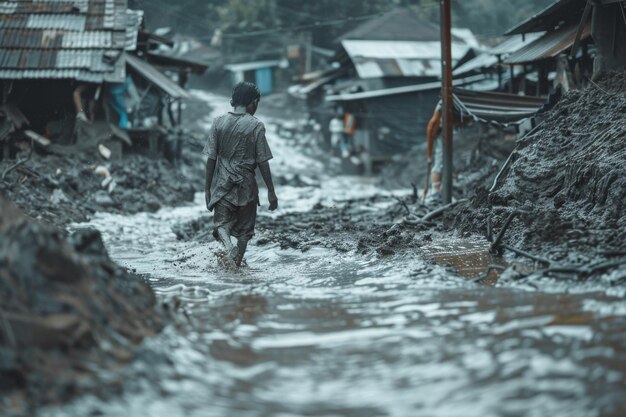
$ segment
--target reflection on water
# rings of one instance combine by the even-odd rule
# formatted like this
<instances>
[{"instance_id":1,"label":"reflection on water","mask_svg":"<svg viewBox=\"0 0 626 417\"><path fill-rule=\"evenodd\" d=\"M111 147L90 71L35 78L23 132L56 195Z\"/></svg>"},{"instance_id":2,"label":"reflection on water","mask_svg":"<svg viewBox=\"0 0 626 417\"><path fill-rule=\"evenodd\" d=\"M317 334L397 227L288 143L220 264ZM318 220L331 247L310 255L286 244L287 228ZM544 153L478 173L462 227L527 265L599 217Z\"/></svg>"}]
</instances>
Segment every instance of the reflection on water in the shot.
<instances>
[{"instance_id":1,"label":"reflection on water","mask_svg":"<svg viewBox=\"0 0 626 417\"><path fill-rule=\"evenodd\" d=\"M185 243L176 241L170 226L202 215L200 197L197 206L129 217L100 215L91 223L102 231L113 258L147 276L161 297L179 297L190 320L187 329L168 328L162 335L146 342L139 358L166 357L166 364L147 366L140 360L133 365L124 396L106 404L94 398L82 399L67 409L50 411L50 415L87 415L92 412L108 416L433 416L621 416L626 410L626 336L626 305L623 299L599 293L555 294L475 285L441 267L431 265L414 256L375 259L314 248L306 253L252 245L248 257L249 268L238 274L221 270L213 253L219 248L215 243ZM465 276L474 276L495 260L488 257L481 242L435 241L423 256L459 268Z\"/></svg>"}]
</instances>

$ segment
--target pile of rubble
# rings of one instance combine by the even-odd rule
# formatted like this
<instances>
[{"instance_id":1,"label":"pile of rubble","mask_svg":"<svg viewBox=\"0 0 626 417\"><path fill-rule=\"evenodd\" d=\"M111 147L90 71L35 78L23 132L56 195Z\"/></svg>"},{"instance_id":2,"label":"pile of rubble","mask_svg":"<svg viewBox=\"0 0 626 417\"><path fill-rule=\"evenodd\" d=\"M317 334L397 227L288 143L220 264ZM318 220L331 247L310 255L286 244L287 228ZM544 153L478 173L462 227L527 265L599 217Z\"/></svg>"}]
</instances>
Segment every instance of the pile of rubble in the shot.
<instances>
[{"instance_id":1,"label":"pile of rubble","mask_svg":"<svg viewBox=\"0 0 626 417\"><path fill-rule=\"evenodd\" d=\"M135 348L145 337L153 335L161 329L164 317L158 312L156 297L148 285L111 261L104 247L99 232L92 230L80 230L66 239L61 232L29 220L0 196L0 295L4 301L0 313L0 414L8 415L32 411L43 404L63 402L81 392L114 390L122 386L112 371L133 358Z\"/></svg>"},{"instance_id":2,"label":"pile of rubble","mask_svg":"<svg viewBox=\"0 0 626 417\"><path fill-rule=\"evenodd\" d=\"M201 170L187 171L176 167L165 159L152 159L136 154L127 155L121 160L106 162L94 151L83 151L64 146L66 152L43 155L34 153L27 162L13 169L0 179L0 192L26 211L32 217L55 226L63 226L71 222L85 221L89 216L98 211L133 213L144 211L155 211L164 206L173 206L193 200L195 190L202 184ZM0 174L15 164L13 160L2 160L0 164ZM199 158L185 163L203 165Z\"/></svg>"}]
</instances>

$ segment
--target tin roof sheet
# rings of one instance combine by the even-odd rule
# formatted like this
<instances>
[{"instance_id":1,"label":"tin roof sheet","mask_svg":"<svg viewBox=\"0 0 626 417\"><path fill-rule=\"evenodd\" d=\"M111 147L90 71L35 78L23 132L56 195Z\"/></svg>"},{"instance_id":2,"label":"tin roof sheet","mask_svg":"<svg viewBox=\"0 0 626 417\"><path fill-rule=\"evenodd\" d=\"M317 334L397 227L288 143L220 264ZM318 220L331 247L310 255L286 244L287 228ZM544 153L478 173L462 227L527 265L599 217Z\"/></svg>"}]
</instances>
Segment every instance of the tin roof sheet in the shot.
<instances>
[{"instance_id":1,"label":"tin roof sheet","mask_svg":"<svg viewBox=\"0 0 626 417\"><path fill-rule=\"evenodd\" d=\"M0 78L73 78L86 81L100 82L104 80L118 82L125 78L125 61L120 58L125 50L136 50L137 35L143 16L141 11L128 10L126 0L15 0L0 2Z\"/></svg>"},{"instance_id":2,"label":"tin roof sheet","mask_svg":"<svg viewBox=\"0 0 626 417\"><path fill-rule=\"evenodd\" d=\"M491 48L488 52L494 55L507 55L516 51L529 44L542 36L546 32L539 32L535 33L530 33L523 35L519 35L511 36L495 46Z\"/></svg>"},{"instance_id":3,"label":"tin roof sheet","mask_svg":"<svg viewBox=\"0 0 626 417\"><path fill-rule=\"evenodd\" d=\"M578 25L574 24L546 34L520 49L506 58L503 62L507 64L520 64L533 62L554 57L570 48L573 44L576 36ZM591 23L585 25L582 33L581 40L589 38L591 34Z\"/></svg>"},{"instance_id":4,"label":"tin roof sheet","mask_svg":"<svg viewBox=\"0 0 626 417\"><path fill-rule=\"evenodd\" d=\"M399 77L440 76L441 72L441 44L437 41L427 41L423 42L413 41L380 41L346 40L340 42L355 66L360 78ZM468 52L469 46L455 41L452 45L452 53L454 63Z\"/></svg>"},{"instance_id":5,"label":"tin roof sheet","mask_svg":"<svg viewBox=\"0 0 626 417\"><path fill-rule=\"evenodd\" d=\"M366 91L351 93L342 93L326 96L326 101L333 102L339 102L359 100L388 96L440 89L441 87L441 81L435 81L433 82L423 83L377 90ZM453 85L457 86L469 84L482 81L486 78L482 75L477 75L466 78L453 80Z\"/></svg>"},{"instance_id":6,"label":"tin roof sheet","mask_svg":"<svg viewBox=\"0 0 626 417\"><path fill-rule=\"evenodd\" d=\"M149 81L168 95L173 98L188 98L189 96L185 90L147 62L131 54L126 54L126 61L132 69L133 69L140 75Z\"/></svg>"},{"instance_id":7,"label":"tin roof sheet","mask_svg":"<svg viewBox=\"0 0 626 417\"><path fill-rule=\"evenodd\" d=\"M497 57L491 54L483 53L478 55L474 58L461 65L453 70L453 75L459 75L482 69L491 67L495 65L498 61Z\"/></svg>"}]
</instances>

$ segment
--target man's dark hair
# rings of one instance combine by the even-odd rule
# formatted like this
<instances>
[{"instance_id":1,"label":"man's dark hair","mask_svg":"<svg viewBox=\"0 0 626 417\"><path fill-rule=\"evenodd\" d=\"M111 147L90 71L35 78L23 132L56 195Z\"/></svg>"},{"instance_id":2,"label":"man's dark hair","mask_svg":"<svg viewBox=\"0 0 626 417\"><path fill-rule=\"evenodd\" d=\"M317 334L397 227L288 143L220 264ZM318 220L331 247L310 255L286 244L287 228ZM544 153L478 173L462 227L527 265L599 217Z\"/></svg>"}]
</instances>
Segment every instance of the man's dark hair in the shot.
<instances>
[{"instance_id":1,"label":"man's dark hair","mask_svg":"<svg viewBox=\"0 0 626 417\"><path fill-rule=\"evenodd\" d=\"M243 107L247 106L257 99L260 99L261 95L259 90L257 86L253 83L249 82L239 82L234 86L232 94L232 104L234 107L243 106Z\"/></svg>"}]
</instances>

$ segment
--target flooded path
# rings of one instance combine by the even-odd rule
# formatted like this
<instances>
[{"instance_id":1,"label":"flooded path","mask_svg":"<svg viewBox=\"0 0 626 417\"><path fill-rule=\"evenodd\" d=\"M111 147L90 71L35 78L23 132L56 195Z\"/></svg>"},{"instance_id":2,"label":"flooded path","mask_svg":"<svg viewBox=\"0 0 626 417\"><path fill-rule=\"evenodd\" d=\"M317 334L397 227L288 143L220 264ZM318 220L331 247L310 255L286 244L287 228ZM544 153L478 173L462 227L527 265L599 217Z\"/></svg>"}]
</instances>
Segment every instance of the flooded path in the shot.
<instances>
[{"instance_id":1,"label":"flooded path","mask_svg":"<svg viewBox=\"0 0 626 417\"><path fill-rule=\"evenodd\" d=\"M236 273L221 269L214 254L220 249L216 242L178 242L171 228L206 215L201 194L192 206L130 216L99 214L88 226L100 229L112 258L147 278L157 293L165 299L179 298L189 325L167 328L160 336L146 341L130 371L123 395L109 402L87 397L61 410L49 410L46 415L284 417L307 416L401 416L623 416L626 411L626 307L623 290L595 291L583 287L568 291L530 291L526 288L496 287L473 284L463 277L426 259L476 255L481 242L435 241L430 255L409 254L385 257L359 255L315 247L308 251L282 250L275 244L259 246L253 242L247 255L248 268ZM282 205L278 216L290 211L309 210L317 202L336 205L351 195L365 196L383 193L370 179L325 176L320 173L313 186L276 188ZM287 174L315 161L292 160L287 146L278 139L272 144L275 155L284 154L273 166L278 174ZM474 256L467 269L472 273L489 260Z\"/></svg>"}]
</instances>

